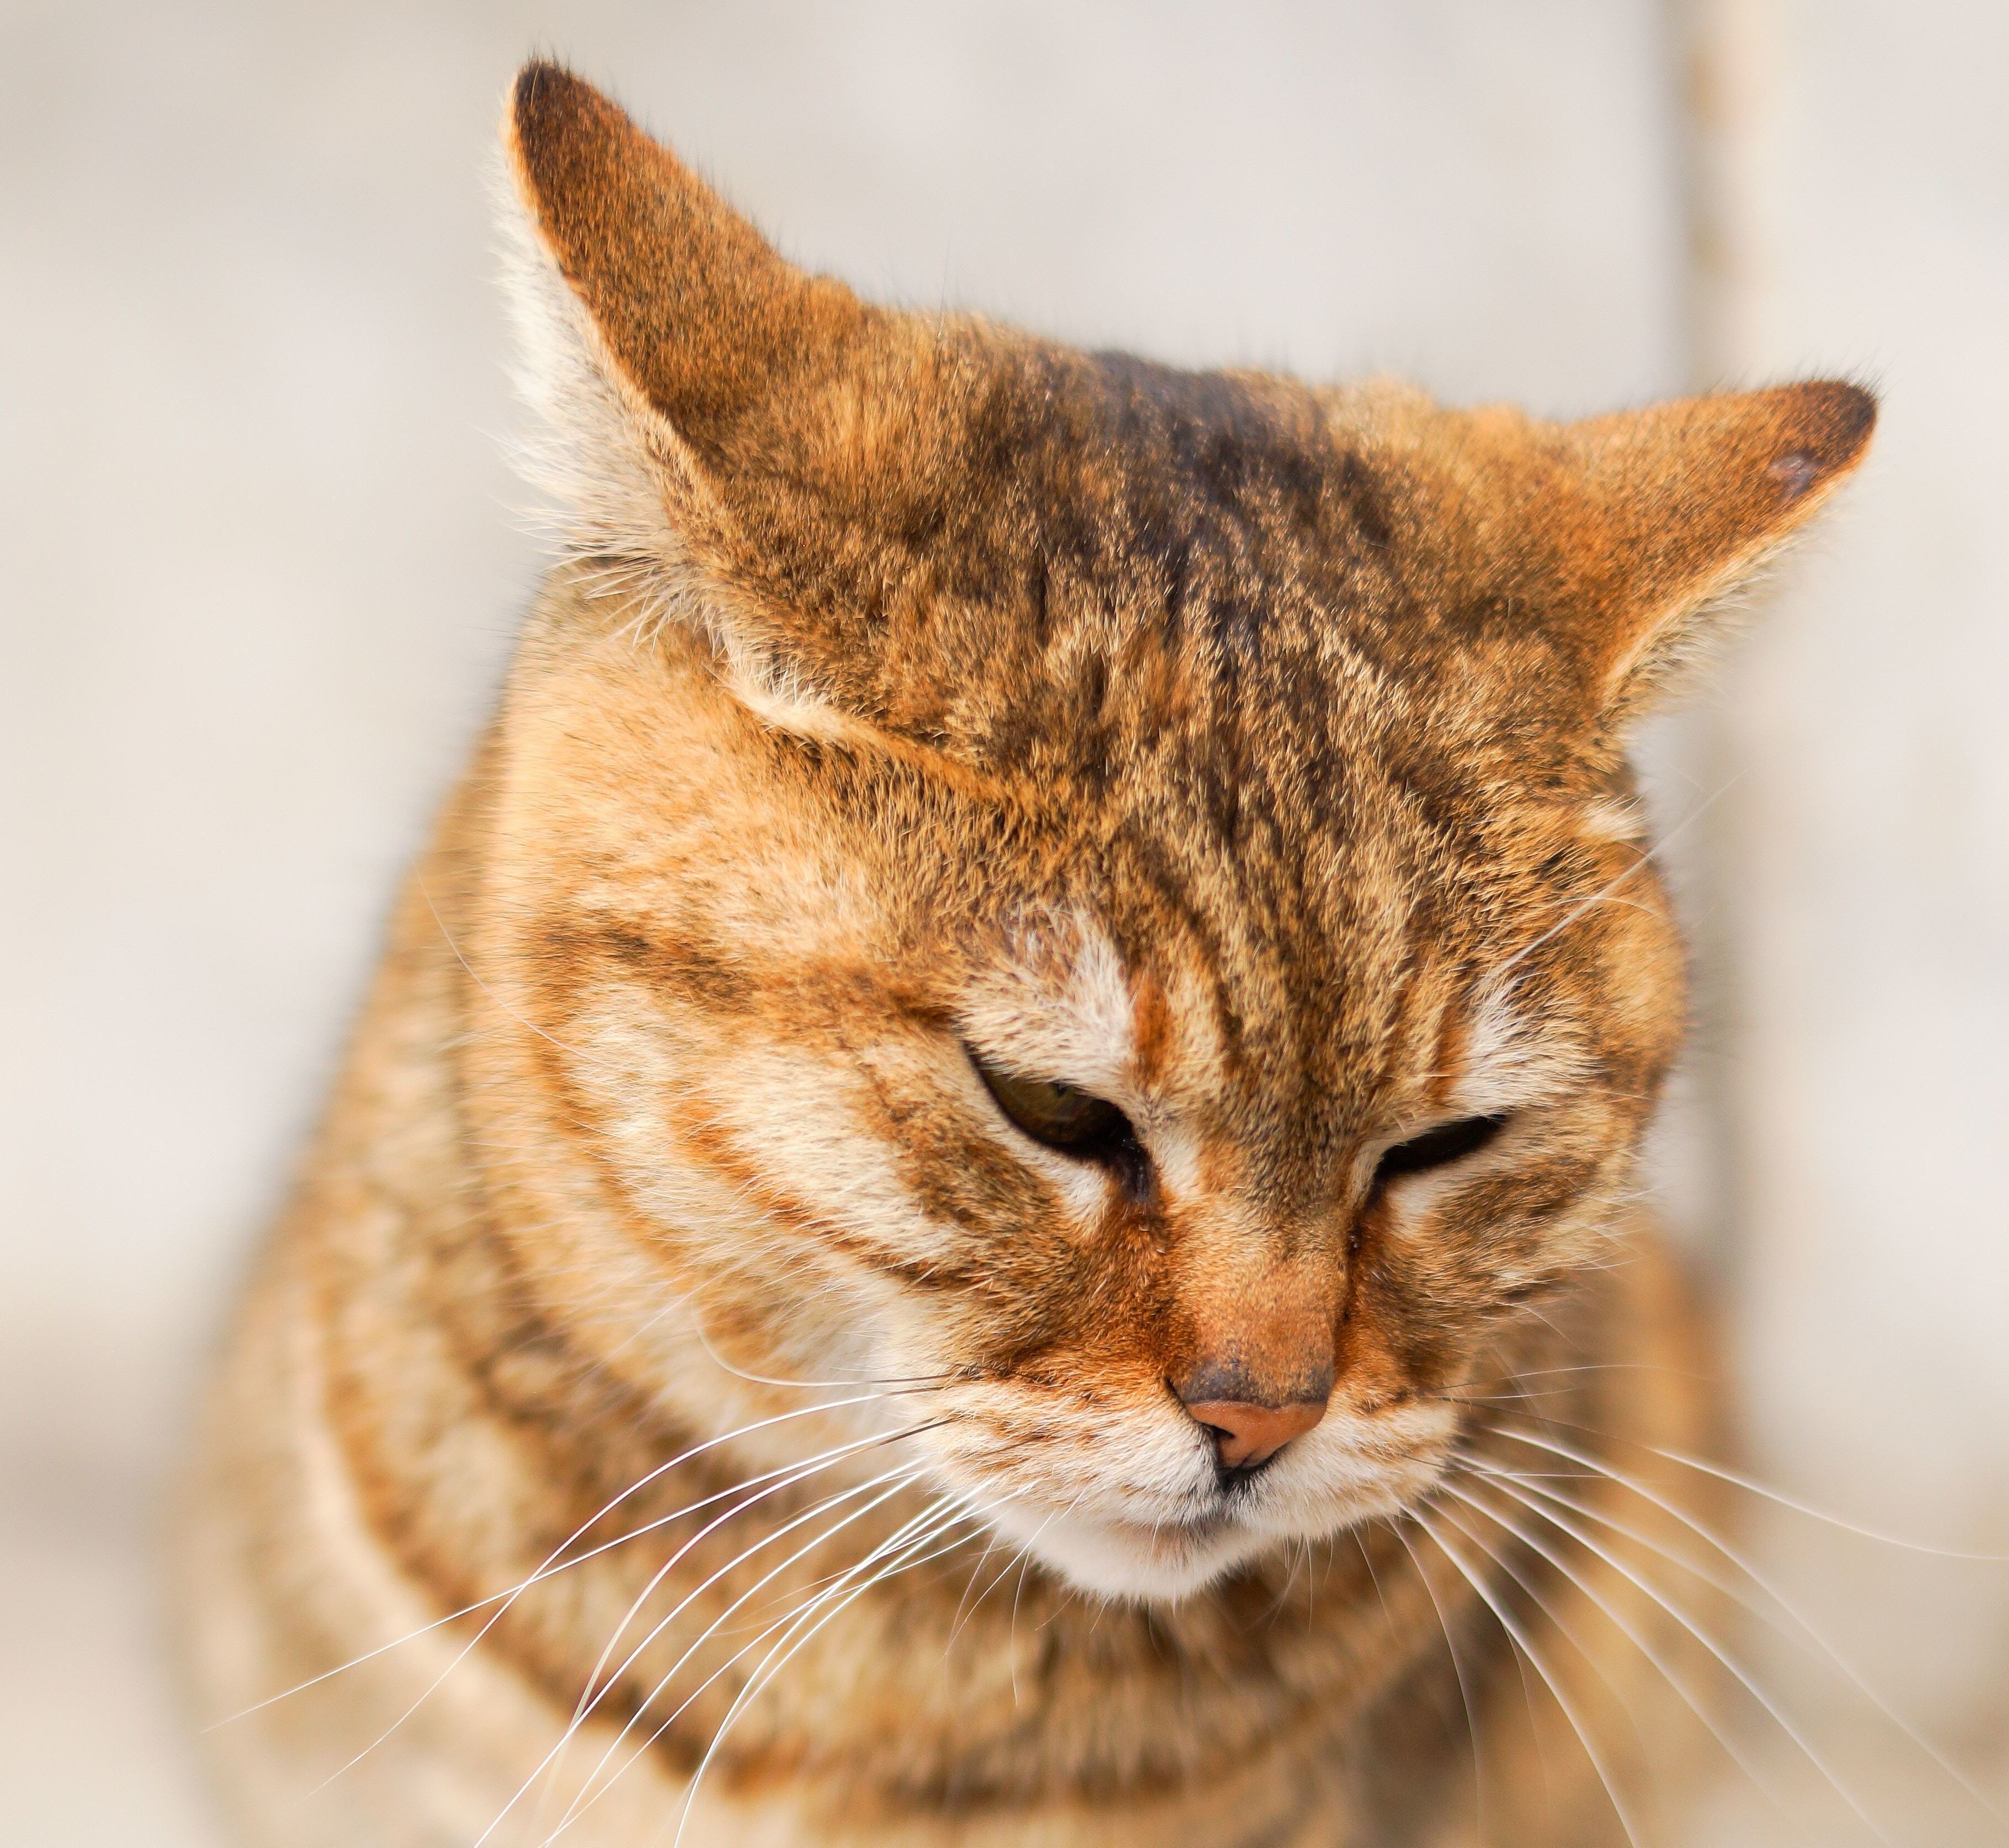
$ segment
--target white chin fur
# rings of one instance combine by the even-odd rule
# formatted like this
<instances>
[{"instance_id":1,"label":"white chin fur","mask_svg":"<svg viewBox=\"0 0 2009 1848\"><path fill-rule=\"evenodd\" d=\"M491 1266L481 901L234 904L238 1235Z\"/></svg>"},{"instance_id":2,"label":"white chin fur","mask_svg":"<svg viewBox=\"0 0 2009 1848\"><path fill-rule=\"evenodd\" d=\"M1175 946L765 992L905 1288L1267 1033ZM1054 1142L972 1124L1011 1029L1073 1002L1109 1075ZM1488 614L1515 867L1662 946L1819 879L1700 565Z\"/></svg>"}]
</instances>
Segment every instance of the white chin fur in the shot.
<instances>
[{"instance_id":1,"label":"white chin fur","mask_svg":"<svg viewBox=\"0 0 2009 1848\"><path fill-rule=\"evenodd\" d=\"M1077 1514L1040 1515L1036 1510L1007 1506L992 1517L997 1529L1076 1588L1097 1596L1123 1602L1171 1602L1196 1593L1235 1567L1275 1542L1253 1530L1231 1521L1203 1528L1150 1527L1095 1520Z\"/></svg>"}]
</instances>

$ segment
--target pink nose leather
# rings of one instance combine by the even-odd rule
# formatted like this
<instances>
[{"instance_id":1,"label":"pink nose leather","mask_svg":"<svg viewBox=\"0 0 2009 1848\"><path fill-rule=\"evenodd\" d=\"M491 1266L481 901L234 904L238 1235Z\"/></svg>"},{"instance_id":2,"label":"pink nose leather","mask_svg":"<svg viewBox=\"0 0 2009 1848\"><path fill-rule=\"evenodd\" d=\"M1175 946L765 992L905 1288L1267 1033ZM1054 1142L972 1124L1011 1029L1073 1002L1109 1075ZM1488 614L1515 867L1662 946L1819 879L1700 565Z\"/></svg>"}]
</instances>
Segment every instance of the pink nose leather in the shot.
<instances>
[{"instance_id":1,"label":"pink nose leather","mask_svg":"<svg viewBox=\"0 0 2009 1848\"><path fill-rule=\"evenodd\" d=\"M1314 1428L1325 1414L1327 1400L1322 1397L1273 1407L1236 1400L1203 1400L1187 1404L1186 1409L1195 1421L1213 1432L1220 1462L1228 1468L1253 1467L1267 1460L1286 1444Z\"/></svg>"}]
</instances>

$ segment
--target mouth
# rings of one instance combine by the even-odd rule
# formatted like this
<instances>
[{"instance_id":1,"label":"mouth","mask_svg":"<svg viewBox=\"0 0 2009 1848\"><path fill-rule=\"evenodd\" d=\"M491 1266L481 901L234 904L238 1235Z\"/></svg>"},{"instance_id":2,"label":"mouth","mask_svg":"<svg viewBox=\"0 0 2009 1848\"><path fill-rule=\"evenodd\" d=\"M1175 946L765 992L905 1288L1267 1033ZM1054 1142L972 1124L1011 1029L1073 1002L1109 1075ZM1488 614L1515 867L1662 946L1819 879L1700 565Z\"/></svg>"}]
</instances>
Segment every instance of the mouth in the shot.
<instances>
[{"instance_id":1,"label":"mouth","mask_svg":"<svg viewBox=\"0 0 2009 1848\"><path fill-rule=\"evenodd\" d=\"M1255 1467L1223 1470L1185 1446L1127 1446L1118 1467L1086 1443L1080 1473L1026 1465L1006 1438L989 1455L963 1453L951 1475L988 1485L987 1521L1001 1539L1078 1591L1116 1602L1171 1603L1202 1592L1239 1569L1295 1544L1321 1539L1366 1521L1398 1515L1428 1492L1441 1469L1456 1423L1442 1407L1412 1407L1343 1428L1341 1422Z\"/></svg>"}]
</instances>

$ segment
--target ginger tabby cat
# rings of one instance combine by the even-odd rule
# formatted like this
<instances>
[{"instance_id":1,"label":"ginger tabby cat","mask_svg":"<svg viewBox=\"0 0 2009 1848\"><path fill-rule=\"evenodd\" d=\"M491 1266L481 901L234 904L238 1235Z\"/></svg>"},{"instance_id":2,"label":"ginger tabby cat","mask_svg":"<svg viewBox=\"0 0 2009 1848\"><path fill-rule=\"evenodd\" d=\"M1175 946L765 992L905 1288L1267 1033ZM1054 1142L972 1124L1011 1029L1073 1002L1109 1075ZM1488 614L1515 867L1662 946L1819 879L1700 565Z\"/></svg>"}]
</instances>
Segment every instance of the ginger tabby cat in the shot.
<instances>
[{"instance_id":1,"label":"ginger tabby cat","mask_svg":"<svg viewBox=\"0 0 2009 1848\"><path fill-rule=\"evenodd\" d=\"M516 80L504 133L521 214L514 284L564 553L529 621L494 720L415 873L303 1177L257 1270L208 1406L177 1551L185 1652L205 1719L214 1768L245 1841L279 1844L661 1843L1585 1848L1670 1831L1706 1652L1646 1588L1692 1491L1651 1451L1705 1448L1717 1419L1706 1341L1639 1199L1637 1147L1682 1032L1685 956L1638 823L1625 735L1715 626L1722 595L1824 502L1864 453L1875 406L1852 385L1815 382L1560 425L1377 384L1336 389L1075 351L969 317L884 310L798 270L593 89L543 62Z\"/></svg>"}]
</instances>

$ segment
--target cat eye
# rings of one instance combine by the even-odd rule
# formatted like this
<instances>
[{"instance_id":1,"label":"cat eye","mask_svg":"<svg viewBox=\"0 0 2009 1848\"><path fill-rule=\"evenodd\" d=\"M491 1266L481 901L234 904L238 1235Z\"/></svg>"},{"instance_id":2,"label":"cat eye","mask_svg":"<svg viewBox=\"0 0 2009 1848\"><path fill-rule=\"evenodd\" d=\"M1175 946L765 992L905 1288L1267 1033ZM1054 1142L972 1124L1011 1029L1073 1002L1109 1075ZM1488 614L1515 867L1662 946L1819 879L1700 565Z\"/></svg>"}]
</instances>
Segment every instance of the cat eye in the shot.
<instances>
[{"instance_id":1,"label":"cat eye","mask_svg":"<svg viewBox=\"0 0 2009 1848\"><path fill-rule=\"evenodd\" d=\"M1470 1117L1442 1124L1385 1150L1377 1165L1372 1185L1377 1191L1392 1180L1445 1167L1476 1153L1493 1142L1509 1120L1505 1113Z\"/></svg>"},{"instance_id":2,"label":"cat eye","mask_svg":"<svg viewBox=\"0 0 2009 1848\"><path fill-rule=\"evenodd\" d=\"M1023 1133L1044 1145L1078 1159L1093 1160L1119 1168L1132 1177L1143 1174L1147 1160L1132 1124L1121 1110L1106 1099L1060 1081L1026 1077L1000 1070L970 1051L970 1060L994 1101Z\"/></svg>"}]
</instances>

